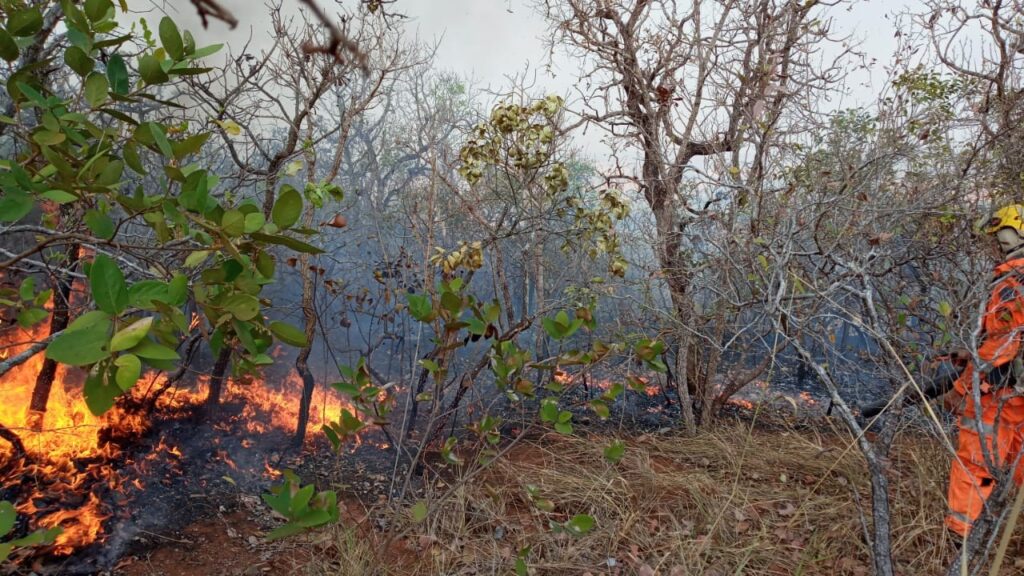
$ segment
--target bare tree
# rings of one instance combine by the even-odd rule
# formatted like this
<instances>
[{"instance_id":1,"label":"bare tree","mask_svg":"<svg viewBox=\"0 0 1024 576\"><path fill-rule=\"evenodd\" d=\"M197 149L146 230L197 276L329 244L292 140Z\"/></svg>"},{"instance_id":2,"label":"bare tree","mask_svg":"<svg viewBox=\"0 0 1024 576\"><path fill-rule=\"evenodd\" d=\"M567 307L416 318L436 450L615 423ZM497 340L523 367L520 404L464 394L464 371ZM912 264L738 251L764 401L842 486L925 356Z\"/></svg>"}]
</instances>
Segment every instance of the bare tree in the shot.
<instances>
[{"instance_id":1,"label":"bare tree","mask_svg":"<svg viewBox=\"0 0 1024 576\"><path fill-rule=\"evenodd\" d=\"M770 168L771 153L783 145L824 89L832 87L839 78L836 66L818 64L814 53L830 40L826 12L840 3L779 1L673 2L658 0L601 1L547 0L541 6L552 24L552 42L563 42L581 61L580 121L607 129L621 150L619 164L630 164L633 154L640 158L637 173L621 169L612 176L634 183L650 209L655 223L656 257L669 292L679 345L677 378L687 429L694 430L695 420L689 397L704 405L704 416L711 416L713 367L708 365L707 343L718 343L703 333L701 289L695 282L700 263L688 238L693 227L728 213L744 214L755 232L763 200L779 182ZM724 387L729 394L757 376L755 368ZM726 228L723 236L736 235L739 230Z\"/></svg>"}]
</instances>

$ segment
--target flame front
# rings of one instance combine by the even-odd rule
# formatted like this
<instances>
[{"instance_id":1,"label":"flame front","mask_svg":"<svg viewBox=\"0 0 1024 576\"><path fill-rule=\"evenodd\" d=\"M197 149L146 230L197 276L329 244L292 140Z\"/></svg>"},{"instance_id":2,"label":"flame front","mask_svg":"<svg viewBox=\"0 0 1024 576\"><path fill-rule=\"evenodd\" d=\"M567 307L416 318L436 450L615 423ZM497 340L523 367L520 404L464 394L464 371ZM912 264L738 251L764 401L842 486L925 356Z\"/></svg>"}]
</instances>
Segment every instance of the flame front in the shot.
<instances>
[{"instance_id":1,"label":"flame front","mask_svg":"<svg viewBox=\"0 0 1024 576\"><path fill-rule=\"evenodd\" d=\"M0 423L19 436L27 453L19 458L13 446L0 440L0 488L15 504L19 513L28 517L32 528L61 526L63 531L49 552L64 556L103 539L105 522L117 505L127 504L132 495L144 490L157 464L181 474L184 458L181 447L165 435L153 443L150 453L132 462L125 446L135 447L151 426L143 410L127 411L118 406L99 418L90 412L82 397L83 373L58 366L44 414L29 412L29 403L44 360L44 353L40 353L3 375L0 390ZM241 430L257 439L272 428L293 434L298 418L301 380L294 375L283 380L275 391L258 379L227 380L223 402L241 405L241 412L228 416L238 427L224 426L224 433ZM189 389L173 388L161 396L154 412L163 415L191 415L206 397L208 376L200 376ZM320 426L351 406L336 396L321 392L315 394L310 410L308 442L317 437ZM30 330L9 328L0 339L0 360L12 357L46 336L47 327L45 323ZM165 383L163 375L145 374L131 391L132 400L141 400ZM238 464L223 450L220 460L233 471ZM268 467L253 472L273 479L280 474ZM239 446L250 450L258 441L244 437Z\"/></svg>"},{"instance_id":2,"label":"flame front","mask_svg":"<svg viewBox=\"0 0 1024 576\"><path fill-rule=\"evenodd\" d=\"M95 541L101 532L102 522L110 515L103 512L100 499L91 490L92 486L105 481L116 483L120 481L106 463L117 457L117 450L111 445L100 445L98 432L104 425L103 420L91 414L79 394L80 384L68 375L64 366L58 366L45 413L31 413L29 406L36 380L45 359L41 352L4 375L0 393L0 422L20 436L27 453L25 459L15 459L13 447L4 443L0 447L0 461L4 462L4 488L16 483L19 487L38 486L36 490L27 494L14 490L18 512L27 515L40 527L62 526L64 532L57 538L54 548L55 554L66 554L83 545ZM14 330L9 336L10 345L2 349L6 356L16 355L44 336L45 324L30 331ZM82 502L70 510L63 505L69 494ZM77 462L92 462L83 468Z\"/></svg>"}]
</instances>

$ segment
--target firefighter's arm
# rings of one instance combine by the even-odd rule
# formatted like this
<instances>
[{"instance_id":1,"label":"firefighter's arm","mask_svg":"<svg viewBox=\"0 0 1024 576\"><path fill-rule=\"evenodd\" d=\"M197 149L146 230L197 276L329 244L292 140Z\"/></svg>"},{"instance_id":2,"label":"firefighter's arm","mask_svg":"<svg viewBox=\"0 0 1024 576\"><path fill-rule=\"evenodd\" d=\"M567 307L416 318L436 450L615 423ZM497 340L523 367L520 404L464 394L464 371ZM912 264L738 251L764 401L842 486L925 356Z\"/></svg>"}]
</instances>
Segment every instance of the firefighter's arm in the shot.
<instances>
[{"instance_id":1,"label":"firefighter's arm","mask_svg":"<svg viewBox=\"0 0 1024 576\"><path fill-rule=\"evenodd\" d=\"M991 384L997 384L1007 377L1012 362L1020 354L1022 337L1024 337L1024 300L1018 296L1005 299L999 306L988 312L984 322L985 332L978 350L978 358L984 362L986 381ZM969 390L974 367L973 363L969 363L961 376L957 381L955 388L963 395Z\"/></svg>"},{"instance_id":2,"label":"firefighter's arm","mask_svg":"<svg viewBox=\"0 0 1024 576\"><path fill-rule=\"evenodd\" d=\"M978 356L987 364L992 367L999 367L1009 363L1018 356L1021 346L1022 330L1024 330L1024 300L1018 288L1007 287L1000 291L1000 303L988 312L984 321L984 335L978 350Z\"/></svg>"}]
</instances>

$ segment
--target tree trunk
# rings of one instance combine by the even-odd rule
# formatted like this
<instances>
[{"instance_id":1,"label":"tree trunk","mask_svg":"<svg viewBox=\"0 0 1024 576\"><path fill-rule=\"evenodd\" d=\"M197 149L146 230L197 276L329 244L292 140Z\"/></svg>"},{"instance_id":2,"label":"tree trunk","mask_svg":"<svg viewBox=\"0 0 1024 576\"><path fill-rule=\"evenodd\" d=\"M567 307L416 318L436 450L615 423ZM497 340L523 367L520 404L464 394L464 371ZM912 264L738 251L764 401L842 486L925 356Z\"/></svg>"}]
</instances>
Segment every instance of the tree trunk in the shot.
<instances>
[{"instance_id":1,"label":"tree trunk","mask_svg":"<svg viewBox=\"0 0 1024 576\"><path fill-rule=\"evenodd\" d=\"M685 339L678 347L676 358L676 385L680 406L680 410L685 429L688 435L693 436L696 434L696 424L691 394L689 388L690 384L688 374L688 343Z\"/></svg>"},{"instance_id":2,"label":"tree trunk","mask_svg":"<svg viewBox=\"0 0 1024 576\"><path fill-rule=\"evenodd\" d=\"M545 309L546 301L544 279L543 252L543 243L541 235L534 230L532 241L532 269L534 281L533 286L533 305L532 314L539 314ZM548 341L544 330L535 330L535 353L540 357L548 357L549 353L547 345Z\"/></svg>"},{"instance_id":3,"label":"tree trunk","mask_svg":"<svg viewBox=\"0 0 1024 576\"><path fill-rule=\"evenodd\" d=\"M209 385L208 395L205 401L205 406L208 413L215 413L220 403L222 392L223 384L228 366L229 366L232 353L232 349L229 345L225 344L217 358L212 370Z\"/></svg>"},{"instance_id":4,"label":"tree trunk","mask_svg":"<svg viewBox=\"0 0 1024 576\"><path fill-rule=\"evenodd\" d=\"M30 426L37 431L42 429L43 418L46 411L49 397L57 368L57 362L46 357L37 376L30 401L29 414ZM67 328L70 318L70 297L73 279L65 274L58 273L53 276L51 285L54 291L53 302L53 311L50 322L49 335L57 334ZM80 244L70 244L65 250L66 269L73 269L80 258Z\"/></svg>"},{"instance_id":5,"label":"tree trunk","mask_svg":"<svg viewBox=\"0 0 1024 576\"><path fill-rule=\"evenodd\" d=\"M876 576L893 576L890 511L889 500L889 483L885 471L877 461L868 460L872 492L872 511L874 540L871 544Z\"/></svg>"},{"instance_id":6,"label":"tree trunk","mask_svg":"<svg viewBox=\"0 0 1024 576\"><path fill-rule=\"evenodd\" d=\"M314 273L310 268L308 255L303 254L300 258L300 266L303 282L303 288L301 305L305 322L305 328L306 346L301 349L295 361L295 367L303 383L300 400L297 426L293 442L296 448L301 448L308 424L313 393L315 388L315 380L308 366L308 360L312 349L316 323L316 317L314 307ZM314 215L314 209L312 204L308 204L304 218L304 224L307 228L312 226Z\"/></svg>"},{"instance_id":7,"label":"tree trunk","mask_svg":"<svg viewBox=\"0 0 1024 576\"><path fill-rule=\"evenodd\" d=\"M295 366L296 370L300 376L303 384L300 398L298 419L293 443L296 448L300 448L303 444L309 420L313 393L315 388L315 380L308 366L308 359L311 351L311 347L307 346L300 351L295 361Z\"/></svg>"},{"instance_id":8,"label":"tree trunk","mask_svg":"<svg viewBox=\"0 0 1024 576\"><path fill-rule=\"evenodd\" d=\"M454 397L449 404L448 408L442 413L432 431L426 438L424 445L428 445L439 439L444 429L451 420L453 429L458 419L457 413L459 409L461 402L465 394L473 384L473 376L467 373L462 376L459 387Z\"/></svg>"},{"instance_id":9,"label":"tree trunk","mask_svg":"<svg viewBox=\"0 0 1024 576\"><path fill-rule=\"evenodd\" d=\"M425 368L421 368L415 389L411 392L413 399L409 404L409 409L406 417L402 439L409 440L418 418L419 402L414 399L424 392L429 372ZM424 357L427 359L433 359L435 355L431 353Z\"/></svg>"},{"instance_id":10,"label":"tree trunk","mask_svg":"<svg viewBox=\"0 0 1024 576\"><path fill-rule=\"evenodd\" d=\"M23 443L20 438L16 433L0 423L0 439L5 440L11 444L13 449L13 458L16 459L26 456L27 452Z\"/></svg>"},{"instance_id":11,"label":"tree trunk","mask_svg":"<svg viewBox=\"0 0 1024 576\"><path fill-rule=\"evenodd\" d=\"M655 217L657 232L657 251L660 267L668 288L676 321L685 326L691 319L691 307L688 296L686 272L680 257L682 236L677 223L673 205L663 200L670 194L664 185L658 185L659 190L649 191L647 198ZM679 359L681 361L677 367L677 385L681 403L681 416L688 431L695 431L696 421L694 410L694 402L706 404L707 400L703 385L697 369L701 360L701 352L688 333L682 332L680 336Z\"/></svg>"}]
</instances>

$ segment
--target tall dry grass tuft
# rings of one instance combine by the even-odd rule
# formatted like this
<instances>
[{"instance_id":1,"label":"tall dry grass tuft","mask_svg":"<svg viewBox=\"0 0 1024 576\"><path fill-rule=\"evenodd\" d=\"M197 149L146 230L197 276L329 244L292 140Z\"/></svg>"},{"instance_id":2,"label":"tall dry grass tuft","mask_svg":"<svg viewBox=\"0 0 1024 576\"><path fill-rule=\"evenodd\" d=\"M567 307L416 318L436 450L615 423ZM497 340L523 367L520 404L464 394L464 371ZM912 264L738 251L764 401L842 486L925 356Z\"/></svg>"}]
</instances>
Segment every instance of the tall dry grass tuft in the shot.
<instances>
[{"instance_id":1,"label":"tall dry grass tuft","mask_svg":"<svg viewBox=\"0 0 1024 576\"><path fill-rule=\"evenodd\" d=\"M452 575L475 574L513 574L517 553L529 546L526 562L533 575L623 574L658 575L866 575L872 571L864 528L870 520L870 494L862 460L847 438L816 430L765 430L733 422L691 437L647 435L622 439L628 444L624 458L615 465L604 460L601 450L612 438L580 438L549 434L517 447L487 472L461 485L452 479L458 490L386 558L373 558L378 574ZM894 449L891 458L895 563L902 574L939 574L954 553L942 524L948 459L940 444L926 436L906 434ZM576 514L589 514L597 520L593 531L581 537L552 533L548 522L562 522ZM1013 559L1024 556L1020 529L1010 546L1004 574L1013 574ZM536 487L534 499L551 500L552 512L539 511L528 494L527 485ZM333 574L367 573L329 571Z\"/></svg>"}]
</instances>

